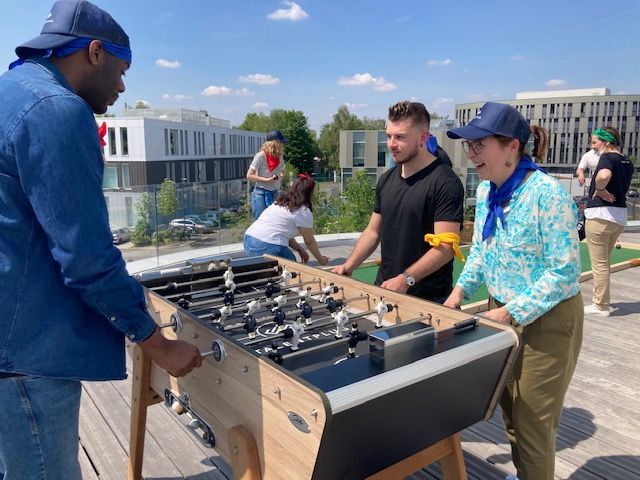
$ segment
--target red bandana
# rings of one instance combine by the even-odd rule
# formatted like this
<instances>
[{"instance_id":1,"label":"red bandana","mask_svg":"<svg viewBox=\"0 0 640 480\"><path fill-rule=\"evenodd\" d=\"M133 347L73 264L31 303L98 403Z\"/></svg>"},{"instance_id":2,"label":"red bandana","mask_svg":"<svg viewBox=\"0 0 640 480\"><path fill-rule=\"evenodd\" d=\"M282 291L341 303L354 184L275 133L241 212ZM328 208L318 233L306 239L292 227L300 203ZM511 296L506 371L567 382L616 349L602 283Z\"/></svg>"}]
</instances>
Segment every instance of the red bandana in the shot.
<instances>
[{"instance_id":1,"label":"red bandana","mask_svg":"<svg viewBox=\"0 0 640 480\"><path fill-rule=\"evenodd\" d=\"M106 142L104 139L105 135L106 137L107 130L107 126L106 122L103 122L98 128L98 132L100 140L100 146L102 147L106 146Z\"/></svg>"},{"instance_id":2,"label":"red bandana","mask_svg":"<svg viewBox=\"0 0 640 480\"><path fill-rule=\"evenodd\" d=\"M280 161L278 157L276 157L272 156L266 152L265 153L267 161L267 166L270 173L272 171L279 165Z\"/></svg>"}]
</instances>

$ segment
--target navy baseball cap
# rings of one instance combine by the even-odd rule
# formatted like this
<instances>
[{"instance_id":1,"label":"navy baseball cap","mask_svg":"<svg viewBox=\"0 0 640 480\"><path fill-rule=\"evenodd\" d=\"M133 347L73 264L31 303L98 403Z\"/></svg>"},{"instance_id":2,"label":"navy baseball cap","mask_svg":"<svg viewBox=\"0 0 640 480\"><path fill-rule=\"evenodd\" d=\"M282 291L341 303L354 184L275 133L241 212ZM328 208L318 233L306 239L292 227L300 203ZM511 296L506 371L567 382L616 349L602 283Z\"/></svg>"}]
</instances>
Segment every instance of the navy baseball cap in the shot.
<instances>
[{"instance_id":1,"label":"navy baseball cap","mask_svg":"<svg viewBox=\"0 0 640 480\"><path fill-rule=\"evenodd\" d=\"M278 141L283 143L287 143L288 139L285 138L280 130L275 130L268 132L266 136L266 141Z\"/></svg>"},{"instance_id":2,"label":"navy baseball cap","mask_svg":"<svg viewBox=\"0 0 640 480\"><path fill-rule=\"evenodd\" d=\"M25 59L38 53L63 46L79 38L89 38L109 42L121 47L130 48L129 38L120 25L105 11L85 0L60 0L55 2L49 15L46 19L40 35L18 46L15 51L19 58Z\"/></svg>"},{"instance_id":3,"label":"navy baseball cap","mask_svg":"<svg viewBox=\"0 0 640 480\"><path fill-rule=\"evenodd\" d=\"M521 114L511 105L493 102L487 102L467 125L447 131L448 138L457 139L462 138L472 140L476 140L493 135L499 135L511 138L519 139L522 143L526 144L531 133L530 126Z\"/></svg>"}]
</instances>

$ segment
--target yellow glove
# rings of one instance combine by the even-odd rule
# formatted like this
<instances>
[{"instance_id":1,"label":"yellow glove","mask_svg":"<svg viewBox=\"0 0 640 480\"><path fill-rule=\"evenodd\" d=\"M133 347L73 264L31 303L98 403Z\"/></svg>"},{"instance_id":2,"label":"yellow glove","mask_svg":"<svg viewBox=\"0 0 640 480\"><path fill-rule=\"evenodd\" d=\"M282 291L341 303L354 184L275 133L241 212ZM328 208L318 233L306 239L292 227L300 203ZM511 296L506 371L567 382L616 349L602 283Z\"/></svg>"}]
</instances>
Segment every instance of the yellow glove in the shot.
<instances>
[{"instance_id":1,"label":"yellow glove","mask_svg":"<svg viewBox=\"0 0 640 480\"><path fill-rule=\"evenodd\" d=\"M459 246L460 242L460 236L454 233L446 232L445 233L435 234L428 233L424 237L425 242L429 243L429 245L433 247L437 247L444 243L451 244L455 255L460 261L464 262L465 259L461 251Z\"/></svg>"}]
</instances>

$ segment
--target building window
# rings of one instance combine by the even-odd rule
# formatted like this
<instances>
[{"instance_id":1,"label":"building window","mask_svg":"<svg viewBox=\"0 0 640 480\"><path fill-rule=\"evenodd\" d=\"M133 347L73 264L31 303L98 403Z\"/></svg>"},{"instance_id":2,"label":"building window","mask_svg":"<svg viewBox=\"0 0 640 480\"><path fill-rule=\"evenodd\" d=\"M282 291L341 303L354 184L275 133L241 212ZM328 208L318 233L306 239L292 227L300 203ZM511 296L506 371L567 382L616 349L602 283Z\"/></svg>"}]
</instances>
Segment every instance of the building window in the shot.
<instances>
[{"instance_id":1,"label":"building window","mask_svg":"<svg viewBox=\"0 0 640 480\"><path fill-rule=\"evenodd\" d=\"M120 134L121 146L122 154L123 156L127 156L129 155L128 148L128 135L127 128L120 128Z\"/></svg>"},{"instance_id":2,"label":"building window","mask_svg":"<svg viewBox=\"0 0 640 480\"><path fill-rule=\"evenodd\" d=\"M169 135L170 155L177 155L178 153L178 130L174 129L171 129L169 133Z\"/></svg>"},{"instance_id":3,"label":"building window","mask_svg":"<svg viewBox=\"0 0 640 480\"><path fill-rule=\"evenodd\" d=\"M365 132L353 132L353 150L352 148L353 155L353 166L358 167L364 166L365 154Z\"/></svg>"},{"instance_id":4,"label":"building window","mask_svg":"<svg viewBox=\"0 0 640 480\"><path fill-rule=\"evenodd\" d=\"M164 129L164 135L165 151L165 155L168 156L169 154L169 142L168 129Z\"/></svg>"},{"instance_id":5,"label":"building window","mask_svg":"<svg viewBox=\"0 0 640 480\"><path fill-rule=\"evenodd\" d=\"M105 165L104 171L103 182L103 189L118 189L118 184L117 165Z\"/></svg>"},{"instance_id":6,"label":"building window","mask_svg":"<svg viewBox=\"0 0 640 480\"><path fill-rule=\"evenodd\" d=\"M226 155L226 134L221 134L220 149L220 154L222 155Z\"/></svg>"},{"instance_id":7,"label":"building window","mask_svg":"<svg viewBox=\"0 0 640 480\"><path fill-rule=\"evenodd\" d=\"M207 181L206 180L206 161L198 161L196 165L196 181L201 182Z\"/></svg>"},{"instance_id":8,"label":"building window","mask_svg":"<svg viewBox=\"0 0 640 480\"><path fill-rule=\"evenodd\" d=\"M467 168L466 183L466 196L470 198L476 197L476 193L479 182L479 178L475 168Z\"/></svg>"},{"instance_id":9,"label":"building window","mask_svg":"<svg viewBox=\"0 0 640 480\"><path fill-rule=\"evenodd\" d=\"M217 155L216 144L216 134L214 133L212 134L213 140L213 154L214 156Z\"/></svg>"},{"instance_id":10,"label":"building window","mask_svg":"<svg viewBox=\"0 0 640 480\"><path fill-rule=\"evenodd\" d=\"M133 206L132 197L127 196L126 198L125 196L125 207L127 222L127 226L133 226L134 224Z\"/></svg>"},{"instance_id":11,"label":"building window","mask_svg":"<svg viewBox=\"0 0 640 480\"><path fill-rule=\"evenodd\" d=\"M111 127L108 128L109 148L109 153L112 157L116 155L116 139L115 128Z\"/></svg>"},{"instance_id":12,"label":"building window","mask_svg":"<svg viewBox=\"0 0 640 480\"><path fill-rule=\"evenodd\" d=\"M122 172L123 188L127 189L131 188L130 173L130 166L126 164L122 164Z\"/></svg>"},{"instance_id":13,"label":"building window","mask_svg":"<svg viewBox=\"0 0 640 480\"><path fill-rule=\"evenodd\" d=\"M384 131L378 131L378 154L377 167L384 167L389 165L387 161L389 154L388 150L386 132Z\"/></svg>"}]
</instances>

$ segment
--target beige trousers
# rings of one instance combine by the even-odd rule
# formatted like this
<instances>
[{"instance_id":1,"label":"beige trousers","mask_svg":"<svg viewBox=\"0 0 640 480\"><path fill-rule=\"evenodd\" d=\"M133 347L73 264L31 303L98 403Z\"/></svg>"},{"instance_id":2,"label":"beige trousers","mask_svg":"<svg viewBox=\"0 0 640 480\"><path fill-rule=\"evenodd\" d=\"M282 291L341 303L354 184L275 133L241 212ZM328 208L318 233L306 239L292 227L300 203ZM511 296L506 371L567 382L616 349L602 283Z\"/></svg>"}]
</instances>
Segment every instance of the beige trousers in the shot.
<instances>
[{"instance_id":1,"label":"beige trousers","mask_svg":"<svg viewBox=\"0 0 640 480\"><path fill-rule=\"evenodd\" d=\"M600 219L587 219L585 226L586 238L592 267L593 277L593 292L592 303L596 305L603 310L608 310L610 301L610 255L620 234L622 233L624 227L616 223Z\"/></svg>"},{"instance_id":2,"label":"beige trousers","mask_svg":"<svg viewBox=\"0 0 640 480\"><path fill-rule=\"evenodd\" d=\"M525 327L515 327L521 335L521 348L515 359L500 400L507 437L511 445L512 457L520 480L554 480L556 433L561 415L565 395L576 365L582 342L584 313L582 297L580 293L564 301ZM490 300L490 307L500 304L494 300Z\"/></svg>"}]
</instances>

